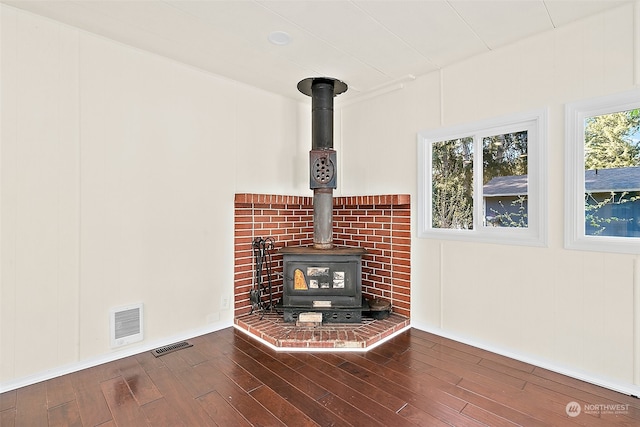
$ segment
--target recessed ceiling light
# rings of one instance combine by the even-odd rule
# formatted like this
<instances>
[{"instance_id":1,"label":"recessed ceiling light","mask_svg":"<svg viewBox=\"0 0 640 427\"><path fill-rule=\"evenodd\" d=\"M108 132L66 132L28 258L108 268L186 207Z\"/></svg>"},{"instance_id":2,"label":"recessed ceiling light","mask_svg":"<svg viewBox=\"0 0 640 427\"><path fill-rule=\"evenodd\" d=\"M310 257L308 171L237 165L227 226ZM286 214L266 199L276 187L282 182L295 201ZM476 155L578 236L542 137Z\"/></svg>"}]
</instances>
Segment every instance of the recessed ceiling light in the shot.
<instances>
[{"instance_id":1,"label":"recessed ceiling light","mask_svg":"<svg viewBox=\"0 0 640 427\"><path fill-rule=\"evenodd\" d=\"M291 36L287 33L283 31L275 31L271 33L270 33L268 37L268 40L273 44L280 46L288 45L291 41Z\"/></svg>"}]
</instances>

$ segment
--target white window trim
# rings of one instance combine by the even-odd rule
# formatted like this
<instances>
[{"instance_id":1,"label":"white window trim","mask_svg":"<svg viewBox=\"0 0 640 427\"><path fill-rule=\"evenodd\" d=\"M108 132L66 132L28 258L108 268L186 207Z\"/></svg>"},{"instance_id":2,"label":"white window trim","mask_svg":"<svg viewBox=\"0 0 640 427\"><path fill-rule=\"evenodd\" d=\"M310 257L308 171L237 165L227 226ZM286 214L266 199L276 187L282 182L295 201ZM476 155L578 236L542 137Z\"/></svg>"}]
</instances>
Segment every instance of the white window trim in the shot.
<instances>
[{"instance_id":1,"label":"white window trim","mask_svg":"<svg viewBox=\"0 0 640 427\"><path fill-rule=\"evenodd\" d=\"M640 108L640 90L634 90L613 95L567 104L565 108L566 132L565 149L565 248L570 249L623 253L640 254L640 238L630 237L590 236L585 234L584 190L585 186L584 154L584 119L589 117Z\"/></svg>"},{"instance_id":2,"label":"white window trim","mask_svg":"<svg viewBox=\"0 0 640 427\"><path fill-rule=\"evenodd\" d=\"M418 132L418 229L417 233L419 238L425 238L533 246L547 247L547 153L547 108L456 126ZM528 146L528 228L490 227L482 227L482 186L474 197L474 230L437 229L431 227L432 210L431 195L431 169L432 147L434 143L466 137L483 135L494 135L522 129L522 124L532 122L530 130L534 134L531 140L536 141ZM474 167L474 182L482 182L482 168ZM474 150L474 165L480 164L481 150Z\"/></svg>"}]
</instances>

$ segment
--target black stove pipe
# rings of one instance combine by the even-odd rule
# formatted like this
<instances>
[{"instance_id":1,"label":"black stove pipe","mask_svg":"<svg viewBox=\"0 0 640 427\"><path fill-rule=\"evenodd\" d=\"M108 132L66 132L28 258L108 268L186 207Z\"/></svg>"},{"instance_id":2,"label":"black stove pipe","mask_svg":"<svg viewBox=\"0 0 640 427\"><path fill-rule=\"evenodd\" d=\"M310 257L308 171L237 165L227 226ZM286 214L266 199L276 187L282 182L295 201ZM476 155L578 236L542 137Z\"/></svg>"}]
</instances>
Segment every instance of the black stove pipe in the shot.
<instances>
[{"instance_id":1,"label":"black stove pipe","mask_svg":"<svg viewBox=\"0 0 640 427\"><path fill-rule=\"evenodd\" d=\"M336 178L335 151L333 151L333 98L346 91L348 87L344 82L331 78L320 77L304 79L298 83L298 90L304 94L312 97L312 150L310 154L310 163L311 187L314 191L313 201L314 221L314 232L313 247L319 249L329 249L333 247L332 236L333 189L336 188Z\"/></svg>"}]
</instances>

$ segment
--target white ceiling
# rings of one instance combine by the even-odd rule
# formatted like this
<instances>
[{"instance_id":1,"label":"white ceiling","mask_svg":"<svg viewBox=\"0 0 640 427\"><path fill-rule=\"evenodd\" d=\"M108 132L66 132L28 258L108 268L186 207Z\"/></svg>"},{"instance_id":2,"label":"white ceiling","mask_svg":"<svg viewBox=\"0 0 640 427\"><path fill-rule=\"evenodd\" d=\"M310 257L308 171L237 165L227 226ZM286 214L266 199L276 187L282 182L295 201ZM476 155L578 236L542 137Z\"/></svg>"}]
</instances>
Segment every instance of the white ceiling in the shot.
<instances>
[{"instance_id":1,"label":"white ceiling","mask_svg":"<svg viewBox=\"0 0 640 427\"><path fill-rule=\"evenodd\" d=\"M60 21L141 49L147 50L237 81L297 99L306 98L296 90L297 82L307 77L326 76L338 78L350 86L344 97L354 98L440 68L470 56L480 54L535 34L557 28L576 20L635 0L312 0L145 0L141 1L105 0L60 1L56 0L0 0L3 3ZM291 37L291 44L284 46L272 45L267 38L272 31L286 31Z\"/></svg>"}]
</instances>

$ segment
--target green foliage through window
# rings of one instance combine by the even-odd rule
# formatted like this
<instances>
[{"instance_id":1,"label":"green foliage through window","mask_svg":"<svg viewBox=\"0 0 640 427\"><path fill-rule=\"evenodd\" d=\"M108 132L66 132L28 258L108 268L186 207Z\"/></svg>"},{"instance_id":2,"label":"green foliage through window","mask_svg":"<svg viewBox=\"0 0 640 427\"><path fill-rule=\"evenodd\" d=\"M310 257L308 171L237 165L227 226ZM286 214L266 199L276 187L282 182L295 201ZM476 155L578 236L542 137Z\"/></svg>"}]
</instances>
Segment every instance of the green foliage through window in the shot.
<instances>
[{"instance_id":1,"label":"green foliage through window","mask_svg":"<svg viewBox=\"0 0 640 427\"><path fill-rule=\"evenodd\" d=\"M633 138L638 138L640 129L640 109L631 110L590 117L585 120L585 170L635 166L640 166L640 144L638 140Z\"/></svg>"},{"instance_id":2,"label":"green foliage through window","mask_svg":"<svg viewBox=\"0 0 640 427\"><path fill-rule=\"evenodd\" d=\"M487 184L491 179L497 176L518 176L527 174L527 149L528 135L527 131L516 132L491 136L483 138L483 184Z\"/></svg>"},{"instance_id":3,"label":"green foliage through window","mask_svg":"<svg viewBox=\"0 0 640 427\"><path fill-rule=\"evenodd\" d=\"M473 229L473 138L468 137L458 139L434 143L432 147L432 228Z\"/></svg>"}]
</instances>

